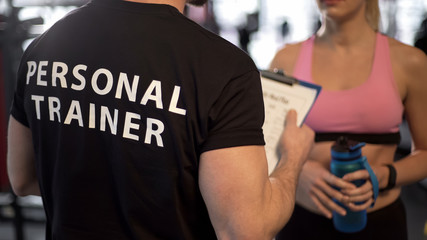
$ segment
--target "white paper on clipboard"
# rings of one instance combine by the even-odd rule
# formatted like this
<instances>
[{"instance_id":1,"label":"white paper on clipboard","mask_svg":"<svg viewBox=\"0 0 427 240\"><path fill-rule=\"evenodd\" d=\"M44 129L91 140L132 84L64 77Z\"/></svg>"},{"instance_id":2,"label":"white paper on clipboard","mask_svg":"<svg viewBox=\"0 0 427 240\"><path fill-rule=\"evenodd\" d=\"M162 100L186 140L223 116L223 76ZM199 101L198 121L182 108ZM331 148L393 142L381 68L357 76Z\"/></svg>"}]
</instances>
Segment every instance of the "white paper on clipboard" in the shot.
<instances>
[{"instance_id":1,"label":"white paper on clipboard","mask_svg":"<svg viewBox=\"0 0 427 240\"><path fill-rule=\"evenodd\" d=\"M291 109L295 109L297 112L297 124L301 126L319 94L321 90L320 86L302 81L285 75L267 71L261 71L261 75L265 112L265 119L263 127L264 136L266 144L265 146L267 157L269 174L272 172L280 158L278 146L283 129L287 112Z\"/></svg>"}]
</instances>

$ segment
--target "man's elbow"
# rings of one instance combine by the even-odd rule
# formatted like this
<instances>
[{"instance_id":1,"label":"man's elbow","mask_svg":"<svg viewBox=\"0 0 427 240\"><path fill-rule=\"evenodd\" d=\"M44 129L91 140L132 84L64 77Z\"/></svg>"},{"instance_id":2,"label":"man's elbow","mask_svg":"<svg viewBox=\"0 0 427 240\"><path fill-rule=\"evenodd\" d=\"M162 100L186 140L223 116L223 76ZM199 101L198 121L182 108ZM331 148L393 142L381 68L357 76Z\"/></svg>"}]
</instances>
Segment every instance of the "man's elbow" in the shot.
<instances>
[{"instance_id":1,"label":"man's elbow","mask_svg":"<svg viewBox=\"0 0 427 240\"><path fill-rule=\"evenodd\" d=\"M270 240L274 238L275 236L271 229L267 229L260 226L263 224L258 224L260 225L252 226L248 226L243 229L227 229L226 231L218 232L217 231L217 236L219 240L232 240L236 239L255 240Z\"/></svg>"},{"instance_id":2,"label":"man's elbow","mask_svg":"<svg viewBox=\"0 0 427 240\"><path fill-rule=\"evenodd\" d=\"M31 195L40 195L40 191L38 186L38 182L36 181L29 181L13 179L10 179L11 186L14 193L16 195L21 197Z\"/></svg>"}]
</instances>

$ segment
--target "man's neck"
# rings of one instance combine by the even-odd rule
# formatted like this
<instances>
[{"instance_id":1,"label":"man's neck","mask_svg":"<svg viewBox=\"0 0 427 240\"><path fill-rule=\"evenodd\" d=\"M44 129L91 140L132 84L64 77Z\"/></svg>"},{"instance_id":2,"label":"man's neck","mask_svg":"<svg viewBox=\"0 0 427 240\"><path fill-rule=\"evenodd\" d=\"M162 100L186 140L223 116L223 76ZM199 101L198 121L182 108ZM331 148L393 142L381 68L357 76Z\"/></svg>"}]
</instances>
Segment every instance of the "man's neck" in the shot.
<instances>
[{"instance_id":1,"label":"man's neck","mask_svg":"<svg viewBox=\"0 0 427 240\"><path fill-rule=\"evenodd\" d=\"M165 4L170 5L176 8L182 13L183 13L186 2L186 0L124 0L127 1L141 3L159 4Z\"/></svg>"}]
</instances>

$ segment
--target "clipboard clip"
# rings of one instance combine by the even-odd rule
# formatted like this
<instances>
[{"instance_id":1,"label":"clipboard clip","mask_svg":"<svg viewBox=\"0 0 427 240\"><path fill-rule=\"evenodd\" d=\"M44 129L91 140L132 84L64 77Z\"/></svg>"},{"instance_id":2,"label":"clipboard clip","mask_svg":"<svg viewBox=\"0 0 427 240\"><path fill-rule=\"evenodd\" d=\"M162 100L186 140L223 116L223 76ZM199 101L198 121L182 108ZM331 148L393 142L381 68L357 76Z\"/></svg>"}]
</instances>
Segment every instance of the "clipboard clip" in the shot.
<instances>
[{"instance_id":1,"label":"clipboard clip","mask_svg":"<svg viewBox=\"0 0 427 240\"><path fill-rule=\"evenodd\" d=\"M286 75L282 69L274 69L273 71L263 70L261 70L261 75L264 77L268 78L285 83L285 84L292 85L298 83L298 79L294 78L290 76Z\"/></svg>"},{"instance_id":2,"label":"clipboard clip","mask_svg":"<svg viewBox=\"0 0 427 240\"><path fill-rule=\"evenodd\" d=\"M285 76L284 70L282 69L275 68L274 67L273 72L280 75Z\"/></svg>"}]
</instances>

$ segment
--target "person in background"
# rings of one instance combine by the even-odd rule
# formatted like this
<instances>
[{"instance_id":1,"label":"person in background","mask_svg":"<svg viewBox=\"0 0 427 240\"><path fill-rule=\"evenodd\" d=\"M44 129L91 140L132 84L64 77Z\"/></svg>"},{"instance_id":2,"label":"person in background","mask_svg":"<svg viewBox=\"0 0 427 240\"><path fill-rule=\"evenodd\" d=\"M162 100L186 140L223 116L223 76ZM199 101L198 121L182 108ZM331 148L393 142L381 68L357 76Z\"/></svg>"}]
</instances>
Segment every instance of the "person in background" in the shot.
<instances>
[{"instance_id":1,"label":"person in background","mask_svg":"<svg viewBox=\"0 0 427 240\"><path fill-rule=\"evenodd\" d=\"M46 212L47 226L46 239L121 239L186 239L272 239L288 220L293 210L297 178L313 144L314 132L306 126L298 127L296 123L296 112L290 110L282 138L282 159L274 172L269 177L262 130L264 111L259 71L250 57L240 49L185 17L183 11L186 3L201 5L207 0L93 0L86 5L70 13L30 44L21 61L8 130L8 173L14 191L18 196L41 195Z\"/></svg>"},{"instance_id":2,"label":"person in background","mask_svg":"<svg viewBox=\"0 0 427 240\"><path fill-rule=\"evenodd\" d=\"M427 54L427 18L424 18L415 37L415 39L414 46L420 49L425 53Z\"/></svg>"},{"instance_id":3,"label":"person in background","mask_svg":"<svg viewBox=\"0 0 427 240\"><path fill-rule=\"evenodd\" d=\"M304 41L286 45L277 52L271 63L271 68L283 69L286 73L299 79L321 85L323 89L305 121L316 133L315 144L303 168L298 184L295 210L289 222L275 239L392 239L396 240L407 239L407 226L404 206L400 198L401 186L417 182L427 176L427 113L425 105L427 101L427 59L425 54L420 50L402 43L379 32L379 9L377 0L316 0L322 16L322 25L314 35ZM330 172L331 146L338 136L345 136L355 141L367 143L362 150L372 168L379 183L380 192L373 207L373 187L367 170L357 171L338 179ZM368 210L367 227L360 232L351 234L341 233L335 230L331 220L333 211L346 216L346 210L332 200L336 199L353 211ZM399 129L403 116L408 122L413 142L413 152L399 161L394 160L395 152L400 140ZM367 180L365 184L357 188L351 182L358 179Z\"/></svg>"}]
</instances>

